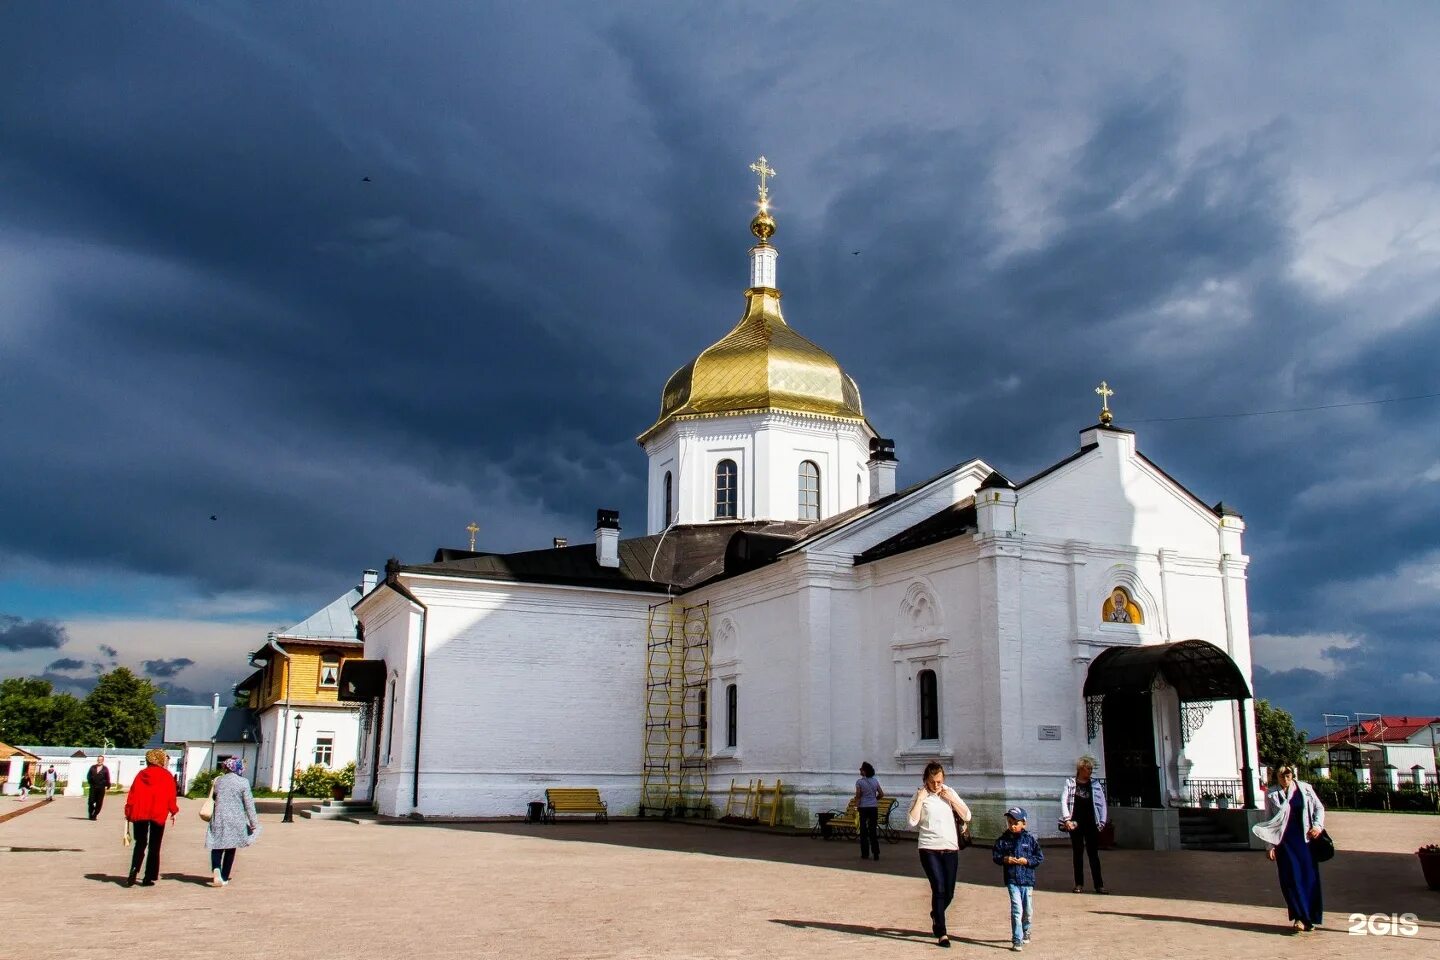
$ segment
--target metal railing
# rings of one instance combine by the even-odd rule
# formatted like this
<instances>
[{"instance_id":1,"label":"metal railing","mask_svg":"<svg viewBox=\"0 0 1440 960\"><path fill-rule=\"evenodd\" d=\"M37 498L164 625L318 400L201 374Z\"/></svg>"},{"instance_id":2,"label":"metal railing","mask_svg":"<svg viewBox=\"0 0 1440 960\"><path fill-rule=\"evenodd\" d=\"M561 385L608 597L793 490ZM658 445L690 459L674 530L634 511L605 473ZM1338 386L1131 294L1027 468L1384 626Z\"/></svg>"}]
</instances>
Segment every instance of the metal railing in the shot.
<instances>
[{"instance_id":1,"label":"metal railing","mask_svg":"<svg viewBox=\"0 0 1440 960\"><path fill-rule=\"evenodd\" d=\"M1243 781L1238 779L1188 779L1183 782L1183 797L1186 803L1196 806L1211 805L1219 806L1223 802L1228 806L1238 807L1243 805Z\"/></svg>"}]
</instances>

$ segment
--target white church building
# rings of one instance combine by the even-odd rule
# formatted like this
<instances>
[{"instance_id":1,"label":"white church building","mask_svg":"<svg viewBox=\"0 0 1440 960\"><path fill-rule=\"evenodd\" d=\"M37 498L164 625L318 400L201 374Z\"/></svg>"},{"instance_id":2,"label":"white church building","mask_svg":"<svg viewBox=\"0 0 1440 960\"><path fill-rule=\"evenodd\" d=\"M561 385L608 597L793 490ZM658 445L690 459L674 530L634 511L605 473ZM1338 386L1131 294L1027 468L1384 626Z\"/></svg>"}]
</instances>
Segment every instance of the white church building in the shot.
<instances>
[{"instance_id":1,"label":"white church building","mask_svg":"<svg viewBox=\"0 0 1440 960\"><path fill-rule=\"evenodd\" d=\"M865 418L859 388L831 355L796 332L783 318L764 161L743 316L731 331L678 370L664 385L658 419L637 438L649 461L646 536L622 540L619 515L600 509L593 543L506 554L442 549L430 563L388 565L383 580L356 602L368 679L340 695L366 704L355 797L371 797L383 815L436 817L516 816L552 786L598 787L614 814L721 811L730 782L782 781L786 818L799 825L849 799L860 762L869 760L892 795L911 792L931 759L945 763L948 781L977 809L977 834L993 836L1006 806L1022 802L1042 834L1053 831L1061 784L1082 754L1095 755L1120 827L1141 845L1174 846L1174 810L1206 793L1231 793L1237 807L1257 799L1243 521L1221 503L1210 507L1139 452L1134 432L1113 425L1105 390L1101 422L1080 431L1077 446L1036 476L1013 482L982 460L970 460L902 490L895 489L895 447Z\"/></svg>"}]
</instances>

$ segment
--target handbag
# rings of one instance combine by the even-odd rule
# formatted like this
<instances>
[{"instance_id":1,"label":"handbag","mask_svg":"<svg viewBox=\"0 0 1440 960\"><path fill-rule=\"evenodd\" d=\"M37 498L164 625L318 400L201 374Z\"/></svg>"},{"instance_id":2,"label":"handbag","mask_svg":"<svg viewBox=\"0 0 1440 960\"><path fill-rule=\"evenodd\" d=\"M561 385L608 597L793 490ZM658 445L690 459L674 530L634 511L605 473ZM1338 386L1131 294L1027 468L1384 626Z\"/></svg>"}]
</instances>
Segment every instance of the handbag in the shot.
<instances>
[{"instance_id":1,"label":"handbag","mask_svg":"<svg viewBox=\"0 0 1440 960\"><path fill-rule=\"evenodd\" d=\"M969 822L961 819L958 813L954 814L957 834L957 850L963 850L973 845L973 839L970 832Z\"/></svg>"},{"instance_id":2,"label":"handbag","mask_svg":"<svg viewBox=\"0 0 1440 960\"><path fill-rule=\"evenodd\" d=\"M1309 843L1313 860L1318 863L1327 862L1335 856L1335 847L1332 839L1326 830L1322 829L1321 834Z\"/></svg>"},{"instance_id":3,"label":"handbag","mask_svg":"<svg viewBox=\"0 0 1440 960\"><path fill-rule=\"evenodd\" d=\"M125 822L122 837L122 845L128 848L132 842L131 827L129 821Z\"/></svg>"},{"instance_id":4,"label":"handbag","mask_svg":"<svg viewBox=\"0 0 1440 960\"><path fill-rule=\"evenodd\" d=\"M1068 819L1060 818L1057 822L1057 828L1060 832L1065 833L1071 832Z\"/></svg>"},{"instance_id":5,"label":"handbag","mask_svg":"<svg viewBox=\"0 0 1440 960\"><path fill-rule=\"evenodd\" d=\"M208 823L212 820L215 806L213 788L212 793L207 798L200 809L199 814L200 819Z\"/></svg>"}]
</instances>

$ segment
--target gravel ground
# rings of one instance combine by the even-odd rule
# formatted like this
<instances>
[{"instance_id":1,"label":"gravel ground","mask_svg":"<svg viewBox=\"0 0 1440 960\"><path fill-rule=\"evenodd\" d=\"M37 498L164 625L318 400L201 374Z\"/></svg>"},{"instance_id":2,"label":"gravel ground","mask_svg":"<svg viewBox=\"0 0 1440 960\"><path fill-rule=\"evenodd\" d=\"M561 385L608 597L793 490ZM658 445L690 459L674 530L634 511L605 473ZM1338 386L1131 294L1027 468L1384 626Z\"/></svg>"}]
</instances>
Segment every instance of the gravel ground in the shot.
<instances>
[{"instance_id":1,"label":"gravel ground","mask_svg":"<svg viewBox=\"0 0 1440 960\"><path fill-rule=\"evenodd\" d=\"M939 956L928 934L928 894L912 842L888 846L879 862L861 861L853 844L690 825L625 822L542 825L297 822L288 826L267 813L258 845L240 852L232 885L211 890L198 801L182 801L182 814L165 839L161 884L127 889L120 802L107 803L100 822L86 820L83 799L63 797L0 825L0 908L8 927L0 958L261 958L321 960L360 958L865 958ZM1037 892L1035 938L1025 955L1042 958L1267 957L1440 956L1440 893L1426 890L1413 850L1423 842L1440 842L1440 817L1333 812L1328 823L1340 852L1323 870L1327 923L1315 934L1290 937L1273 865L1260 853L1106 851L1103 858L1110 896L1070 893L1069 849L1051 842ZM998 957L1009 949L1007 899L986 850L962 852L961 881L949 916L955 955ZM1349 934L1351 913L1416 914L1419 928L1414 936Z\"/></svg>"}]
</instances>

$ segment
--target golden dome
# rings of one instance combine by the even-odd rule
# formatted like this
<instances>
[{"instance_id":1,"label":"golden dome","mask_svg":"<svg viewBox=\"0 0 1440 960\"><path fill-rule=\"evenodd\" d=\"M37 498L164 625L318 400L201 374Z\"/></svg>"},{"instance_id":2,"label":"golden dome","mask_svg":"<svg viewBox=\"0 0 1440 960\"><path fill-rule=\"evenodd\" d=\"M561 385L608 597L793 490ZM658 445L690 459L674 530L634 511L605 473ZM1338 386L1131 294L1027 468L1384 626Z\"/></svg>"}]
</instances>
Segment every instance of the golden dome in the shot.
<instances>
[{"instance_id":1,"label":"golden dome","mask_svg":"<svg viewBox=\"0 0 1440 960\"><path fill-rule=\"evenodd\" d=\"M673 374L665 384L658 421L639 438L642 443L671 420L779 410L850 420L864 420L858 386L831 355L790 328L781 314L779 290L758 286L746 291L747 305L743 318L728 334Z\"/></svg>"}]
</instances>

